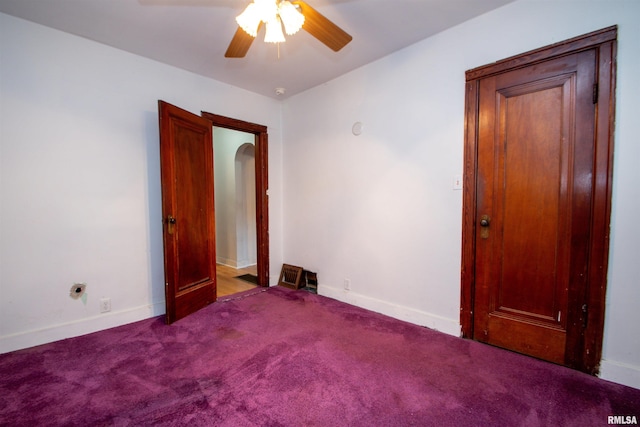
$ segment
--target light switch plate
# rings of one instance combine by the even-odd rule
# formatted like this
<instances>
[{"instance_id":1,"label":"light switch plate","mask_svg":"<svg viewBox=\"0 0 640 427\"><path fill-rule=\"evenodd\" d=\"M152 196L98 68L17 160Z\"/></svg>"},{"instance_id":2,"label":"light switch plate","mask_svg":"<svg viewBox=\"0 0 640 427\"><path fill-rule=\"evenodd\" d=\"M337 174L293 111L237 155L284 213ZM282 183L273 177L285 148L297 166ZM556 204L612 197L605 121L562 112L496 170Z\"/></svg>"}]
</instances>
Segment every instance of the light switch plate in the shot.
<instances>
[{"instance_id":1,"label":"light switch plate","mask_svg":"<svg viewBox=\"0 0 640 427\"><path fill-rule=\"evenodd\" d=\"M453 178L453 187L452 185L453 190L461 190L462 188L462 176L460 175L455 175Z\"/></svg>"}]
</instances>

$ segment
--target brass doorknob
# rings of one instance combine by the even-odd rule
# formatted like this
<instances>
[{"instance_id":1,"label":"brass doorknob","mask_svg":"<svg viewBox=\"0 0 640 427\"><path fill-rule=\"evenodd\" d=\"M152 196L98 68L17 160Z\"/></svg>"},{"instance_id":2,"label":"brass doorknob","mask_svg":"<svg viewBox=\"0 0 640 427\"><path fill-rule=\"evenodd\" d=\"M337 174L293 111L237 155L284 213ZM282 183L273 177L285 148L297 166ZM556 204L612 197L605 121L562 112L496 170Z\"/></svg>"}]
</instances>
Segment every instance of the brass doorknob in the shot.
<instances>
[{"instance_id":1,"label":"brass doorknob","mask_svg":"<svg viewBox=\"0 0 640 427\"><path fill-rule=\"evenodd\" d=\"M480 226L482 227L480 230L480 237L483 239L488 239L489 235L489 231L490 219L488 215L483 215L480 220Z\"/></svg>"}]
</instances>

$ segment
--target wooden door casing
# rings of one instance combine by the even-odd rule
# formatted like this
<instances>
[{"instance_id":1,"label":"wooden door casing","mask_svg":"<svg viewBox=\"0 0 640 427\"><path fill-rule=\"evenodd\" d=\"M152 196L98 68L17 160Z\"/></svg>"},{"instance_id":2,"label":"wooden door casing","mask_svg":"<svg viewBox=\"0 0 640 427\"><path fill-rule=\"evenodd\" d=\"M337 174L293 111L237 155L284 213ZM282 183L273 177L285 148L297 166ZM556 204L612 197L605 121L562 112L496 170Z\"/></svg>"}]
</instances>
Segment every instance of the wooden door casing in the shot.
<instances>
[{"instance_id":1,"label":"wooden door casing","mask_svg":"<svg viewBox=\"0 0 640 427\"><path fill-rule=\"evenodd\" d=\"M202 111L201 115L212 123L213 126L254 134L255 148L255 173L256 181L255 185L256 193L256 220L257 260L257 277L258 285L262 287L269 287L269 236L268 193L268 135L266 126L261 125Z\"/></svg>"},{"instance_id":2,"label":"wooden door casing","mask_svg":"<svg viewBox=\"0 0 640 427\"><path fill-rule=\"evenodd\" d=\"M467 97L466 101L461 313L462 335L506 347L592 373L597 372L601 354L611 191L616 27L612 27L467 72ZM501 285L509 286L510 279L523 273L552 285L544 298L535 292L524 292L507 301ZM544 140L546 135L560 135L559 144L513 144L507 152L502 145L504 131L523 140L532 132ZM521 245L531 245L527 239L508 239L503 247L503 234L529 233L533 227L538 227L531 255L509 258L501 254L523 253ZM504 319L537 325L528 338ZM531 118L523 129L505 113L507 104L511 113ZM488 231L479 225L481 215L490 215L489 238L484 240L480 233ZM512 182L506 191L500 190L505 173L523 178ZM488 168L497 173L496 180L486 184L483 174ZM537 209L527 209L527 200L533 189ZM540 111L530 106L541 102L553 107L550 111ZM487 152L481 141L499 141ZM493 104L495 117L482 106L482 102ZM520 158L538 158L541 162L518 162ZM566 107L575 101L577 106L575 115ZM554 265L552 269L536 270L543 263ZM555 120L558 114L569 114L569 120ZM494 129L492 123L498 123L496 135L486 135ZM489 329L496 339L483 339ZM527 68L538 77L526 78ZM580 146L586 142L594 144L587 150ZM488 283L501 283L498 287L488 289ZM531 123L544 124L533 129ZM594 68L592 75L584 66ZM547 221L554 216L558 221Z\"/></svg>"}]
</instances>

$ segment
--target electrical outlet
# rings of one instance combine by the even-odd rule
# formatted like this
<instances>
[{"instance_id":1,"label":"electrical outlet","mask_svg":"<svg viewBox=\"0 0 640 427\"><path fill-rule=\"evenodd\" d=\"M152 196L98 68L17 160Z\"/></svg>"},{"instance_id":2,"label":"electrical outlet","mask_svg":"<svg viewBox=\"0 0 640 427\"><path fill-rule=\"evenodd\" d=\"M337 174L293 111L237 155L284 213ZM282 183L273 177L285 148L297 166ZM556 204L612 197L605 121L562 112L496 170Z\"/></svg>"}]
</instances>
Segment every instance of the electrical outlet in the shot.
<instances>
[{"instance_id":1,"label":"electrical outlet","mask_svg":"<svg viewBox=\"0 0 640 427\"><path fill-rule=\"evenodd\" d=\"M344 279L344 290L350 290L351 284L351 283L350 279Z\"/></svg>"},{"instance_id":2,"label":"electrical outlet","mask_svg":"<svg viewBox=\"0 0 640 427\"><path fill-rule=\"evenodd\" d=\"M101 298L100 301L100 312L103 313L111 311L111 299L109 298Z\"/></svg>"}]
</instances>

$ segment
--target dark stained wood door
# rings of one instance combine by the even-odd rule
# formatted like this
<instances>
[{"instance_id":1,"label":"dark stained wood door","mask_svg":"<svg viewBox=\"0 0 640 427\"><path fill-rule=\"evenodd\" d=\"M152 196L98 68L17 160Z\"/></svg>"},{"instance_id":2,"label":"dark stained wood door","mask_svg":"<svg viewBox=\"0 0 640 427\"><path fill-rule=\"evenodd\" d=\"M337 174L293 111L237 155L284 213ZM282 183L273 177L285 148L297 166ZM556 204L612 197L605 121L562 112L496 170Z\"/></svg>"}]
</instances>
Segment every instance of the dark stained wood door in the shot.
<instances>
[{"instance_id":1,"label":"dark stained wood door","mask_svg":"<svg viewBox=\"0 0 640 427\"><path fill-rule=\"evenodd\" d=\"M468 79L466 164L465 169L465 220L463 242L463 289L462 316L463 336L589 372L596 372L600 354L604 305L604 274L610 203L611 147L609 128L612 118L611 94L614 45L610 42L616 29L608 29L573 42L573 50L559 45L499 64L481 72L480 78ZM590 47L599 38L609 42L603 50L601 45ZM601 93L607 96L601 104L598 98Z\"/></svg>"},{"instance_id":2,"label":"dark stained wood door","mask_svg":"<svg viewBox=\"0 0 640 427\"><path fill-rule=\"evenodd\" d=\"M474 338L486 342L558 363L564 362L568 328L568 302L585 304L580 297L584 292L587 257L586 249L589 236L594 135L594 117L593 88L595 72L595 52L591 50L485 79L480 82L480 109L482 117L479 127L477 209L480 219L476 240L476 292Z\"/></svg>"},{"instance_id":3,"label":"dark stained wood door","mask_svg":"<svg viewBox=\"0 0 640 427\"><path fill-rule=\"evenodd\" d=\"M213 155L211 121L159 100L160 141L165 275L166 322L170 324L216 301L216 272Z\"/></svg>"}]
</instances>

